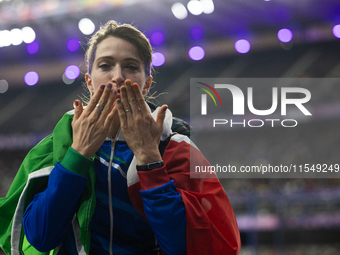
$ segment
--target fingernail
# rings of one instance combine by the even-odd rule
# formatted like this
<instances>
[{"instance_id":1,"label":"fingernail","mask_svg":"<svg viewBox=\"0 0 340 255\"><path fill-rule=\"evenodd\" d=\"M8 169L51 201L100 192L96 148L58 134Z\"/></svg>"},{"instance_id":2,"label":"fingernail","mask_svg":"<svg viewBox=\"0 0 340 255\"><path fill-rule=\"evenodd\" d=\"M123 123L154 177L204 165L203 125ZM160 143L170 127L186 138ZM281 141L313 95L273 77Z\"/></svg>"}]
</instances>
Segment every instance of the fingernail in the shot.
<instances>
[{"instance_id":1,"label":"fingernail","mask_svg":"<svg viewBox=\"0 0 340 255\"><path fill-rule=\"evenodd\" d=\"M113 87L112 86L112 84L110 83L106 86L109 88Z\"/></svg>"},{"instance_id":2,"label":"fingernail","mask_svg":"<svg viewBox=\"0 0 340 255\"><path fill-rule=\"evenodd\" d=\"M127 88L123 87L120 89L125 92L127 90L125 89Z\"/></svg>"},{"instance_id":3,"label":"fingernail","mask_svg":"<svg viewBox=\"0 0 340 255\"><path fill-rule=\"evenodd\" d=\"M79 103L76 99L75 104L75 106L78 107Z\"/></svg>"},{"instance_id":4,"label":"fingernail","mask_svg":"<svg viewBox=\"0 0 340 255\"><path fill-rule=\"evenodd\" d=\"M127 85L131 85L131 80L127 80L126 83Z\"/></svg>"},{"instance_id":5,"label":"fingernail","mask_svg":"<svg viewBox=\"0 0 340 255\"><path fill-rule=\"evenodd\" d=\"M135 84L133 84L133 88L138 88L138 86L135 82Z\"/></svg>"},{"instance_id":6,"label":"fingernail","mask_svg":"<svg viewBox=\"0 0 340 255\"><path fill-rule=\"evenodd\" d=\"M121 101L120 100L119 98L117 101L117 102L119 105Z\"/></svg>"},{"instance_id":7,"label":"fingernail","mask_svg":"<svg viewBox=\"0 0 340 255\"><path fill-rule=\"evenodd\" d=\"M105 88L105 85L101 85L100 88L103 89Z\"/></svg>"}]
</instances>

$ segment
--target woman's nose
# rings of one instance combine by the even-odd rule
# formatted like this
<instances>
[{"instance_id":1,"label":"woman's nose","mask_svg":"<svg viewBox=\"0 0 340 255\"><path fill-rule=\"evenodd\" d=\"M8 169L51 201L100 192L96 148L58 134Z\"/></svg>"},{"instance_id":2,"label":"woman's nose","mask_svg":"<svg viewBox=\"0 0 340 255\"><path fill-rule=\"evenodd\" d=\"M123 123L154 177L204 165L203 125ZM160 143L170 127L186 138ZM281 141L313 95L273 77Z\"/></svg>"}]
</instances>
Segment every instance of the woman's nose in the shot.
<instances>
[{"instance_id":1,"label":"woman's nose","mask_svg":"<svg viewBox=\"0 0 340 255\"><path fill-rule=\"evenodd\" d=\"M118 87L124 84L125 79L124 76L122 68L118 65L117 64L113 70L112 82L116 83L117 87Z\"/></svg>"}]
</instances>

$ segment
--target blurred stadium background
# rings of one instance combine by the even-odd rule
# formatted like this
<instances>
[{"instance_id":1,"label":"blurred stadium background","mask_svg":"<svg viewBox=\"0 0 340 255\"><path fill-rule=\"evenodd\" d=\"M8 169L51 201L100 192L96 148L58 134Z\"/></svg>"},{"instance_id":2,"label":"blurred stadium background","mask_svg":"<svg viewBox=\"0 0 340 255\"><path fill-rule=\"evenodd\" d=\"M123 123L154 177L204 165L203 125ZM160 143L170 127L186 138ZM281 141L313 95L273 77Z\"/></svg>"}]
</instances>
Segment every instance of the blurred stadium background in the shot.
<instances>
[{"instance_id":1,"label":"blurred stadium background","mask_svg":"<svg viewBox=\"0 0 340 255\"><path fill-rule=\"evenodd\" d=\"M154 93L160 94L157 100L170 106L175 116L189 121L189 92L190 78L245 77L317 77L340 78L340 2L336 0L144 0L89 0L85 1L69 0L0 0L0 197L4 197L22 160L30 148L51 132L56 123L65 112L72 108L74 100L87 94L83 84L86 70L83 56L87 40L100 25L111 19L124 23L132 23L145 33L152 43L155 53ZM287 255L331 255L340 254L340 179L221 179L235 211L242 237L241 255ZM339 163L337 153L323 155L324 148L339 148L340 135L339 104L340 88L334 87L332 91L319 91L327 95L324 103L334 102L334 107L325 108L323 112L325 118L315 123L307 123L308 134L297 132L293 142L287 137L285 146L290 147L287 157L313 152L314 161L321 163ZM249 137L276 139L265 131L250 132L247 128L228 134L231 144L235 144L230 153L247 156L255 154L259 147L245 148L241 143ZM309 137L310 143L306 144L299 141L301 135ZM317 139L312 138L317 132L326 134ZM278 160L282 155L274 155Z\"/></svg>"}]
</instances>

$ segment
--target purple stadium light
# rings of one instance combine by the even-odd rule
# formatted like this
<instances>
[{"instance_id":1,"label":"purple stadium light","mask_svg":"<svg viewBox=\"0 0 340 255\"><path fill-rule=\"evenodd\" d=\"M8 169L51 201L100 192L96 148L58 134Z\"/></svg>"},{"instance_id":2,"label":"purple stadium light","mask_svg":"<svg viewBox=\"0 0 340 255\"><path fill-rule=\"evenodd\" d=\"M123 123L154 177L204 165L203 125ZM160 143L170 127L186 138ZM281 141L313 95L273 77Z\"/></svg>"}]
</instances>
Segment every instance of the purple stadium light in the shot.
<instances>
[{"instance_id":1,"label":"purple stadium light","mask_svg":"<svg viewBox=\"0 0 340 255\"><path fill-rule=\"evenodd\" d=\"M155 52L153 55L152 61L152 65L155 66L162 66L164 64L166 59L165 58L164 54L163 54L160 52Z\"/></svg>"},{"instance_id":2,"label":"purple stadium light","mask_svg":"<svg viewBox=\"0 0 340 255\"><path fill-rule=\"evenodd\" d=\"M67 48L69 52L75 52L80 48L80 44L78 39L72 38L69 40L68 40L67 44Z\"/></svg>"},{"instance_id":3,"label":"purple stadium light","mask_svg":"<svg viewBox=\"0 0 340 255\"><path fill-rule=\"evenodd\" d=\"M248 43L250 42L244 39L239 39L241 40L236 41L235 46L235 50L239 53L243 54L248 53L251 47L250 43Z\"/></svg>"},{"instance_id":4,"label":"purple stadium light","mask_svg":"<svg viewBox=\"0 0 340 255\"><path fill-rule=\"evenodd\" d=\"M37 41L33 41L32 43L27 44L26 48L27 52L31 55L33 55L37 53L39 51L40 47L39 43Z\"/></svg>"},{"instance_id":5,"label":"purple stadium light","mask_svg":"<svg viewBox=\"0 0 340 255\"><path fill-rule=\"evenodd\" d=\"M24 80L25 82L28 86L32 86L36 85L39 80L39 76L36 72L32 71L29 72L25 74L27 75L24 76Z\"/></svg>"},{"instance_id":6,"label":"purple stadium light","mask_svg":"<svg viewBox=\"0 0 340 255\"><path fill-rule=\"evenodd\" d=\"M151 34L150 39L152 45L156 45L156 46L160 45L164 43L165 37L164 33L163 33L159 31L156 31Z\"/></svg>"},{"instance_id":7,"label":"purple stadium light","mask_svg":"<svg viewBox=\"0 0 340 255\"><path fill-rule=\"evenodd\" d=\"M191 59L197 61L202 60L204 58L205 54L205 52L203 48L199 46L195 46L191 48L188 53Z\"/></svg>"},{"instance_id":8,"label":"purple stadium light","mask_svg":"<svg viewBox=\"0 0 340 255\"><path fill-rule=\"evenodd\" d=\"M284 28L285 29L280 29L277 34L278 39L282 42L285 43L287 43L291 41L293 37L293 34L291 30Z\"/></svg>"},{"instance_id":9,"label":"purple stadium light","mask_svg":"<svg viewBox=\"0 0 340 255\"><path fill-rule=\"evenodd\" d=\"M198 40L202 39L204 35L204 30L200 27L194 27L190 30L190 34L193 39Z\"/></svg>"},{"instance_id":10,"label":"purple stadium light","mask_svg":"<svg viewBox=\"0 0 340 255\"><path fill-rule=\"evenodd\" d=\"M80 70L78 66L74 65L72 65L68 66L65 70L65 75L68 79L73 80L77 78L80 74Z\"/></svg>"},{"instance_id":11,"label":"purple stadium light","mask_svg":"<svg viewBox=\"0 0 340 255\"><path fill-rule=\"evenodd\" d=\"M333 33L335 37L340 38L340 24L336 25L333 27Z\"/></svg>"}]
</instances>

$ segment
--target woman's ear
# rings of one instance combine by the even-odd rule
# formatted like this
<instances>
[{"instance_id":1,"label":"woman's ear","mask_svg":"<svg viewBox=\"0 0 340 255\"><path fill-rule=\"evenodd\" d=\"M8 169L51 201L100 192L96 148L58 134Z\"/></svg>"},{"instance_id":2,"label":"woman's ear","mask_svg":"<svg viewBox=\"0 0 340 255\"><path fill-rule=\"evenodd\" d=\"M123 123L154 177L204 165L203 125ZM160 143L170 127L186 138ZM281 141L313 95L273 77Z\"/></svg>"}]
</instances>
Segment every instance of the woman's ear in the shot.
<instances>
[{"instance_id":1,"label":"woman's ear","mask_svg":"<svg viewBox=\"0 0 340 255\"><path fill-rule=\"evenodd\" d=\"M86 73L85 75L85 79L89 90L91 95L95 94L94 93L94 88L93 86L91 77L89 73Z\"/></svg>"},{"instance_id":2,"label":"woman's ear","mask_svg":"<svg viewBox=\"0 0 340 255\"><path fill-rule=\"evenodd\" d=\"M142 93L143 96L147 94L148 93L152 83L152 77L150 74L150 76L146 78L145 83L143 88Z\"/></svg>"}]
</instances>

